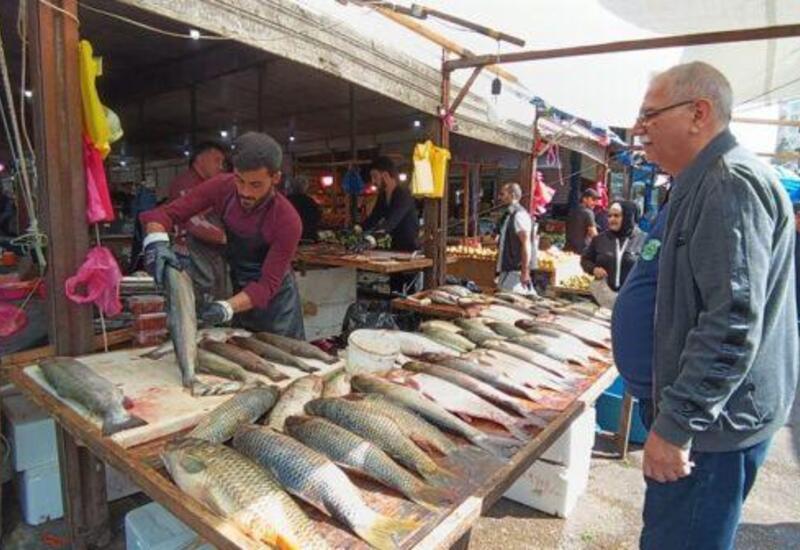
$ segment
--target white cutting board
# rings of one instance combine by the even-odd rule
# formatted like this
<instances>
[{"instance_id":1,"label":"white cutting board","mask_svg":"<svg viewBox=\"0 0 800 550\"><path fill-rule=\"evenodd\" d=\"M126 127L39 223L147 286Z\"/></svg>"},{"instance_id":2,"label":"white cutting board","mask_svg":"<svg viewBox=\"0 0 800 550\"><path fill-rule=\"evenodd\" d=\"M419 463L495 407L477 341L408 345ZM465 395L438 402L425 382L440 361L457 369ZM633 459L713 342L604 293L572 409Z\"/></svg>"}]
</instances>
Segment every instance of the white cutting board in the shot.
<instances>
[{"instance_id":1,"label":"white cutting board","mask_svg":"<svg viewBox=\"0 0 800 550\"><path fill-rule=\"evenodd\" d=\"M147 425L119 432L110 437L124 448L136 446L192 427L197 424L204 415L234 395L194 397L182 386L179 368L172 354L156 360L141 356L154 348L139 348L84 356L76 358L97 373L118 386L134 404L129 412L146 421ZM61 398L46 381L38 366L25 367L25 373L45 389L80 414L100 427L102 422L76 401ZM266 383L283 387L295 379L306 374L297 369L276 365L278 369L292 378L279 383L273 383L268 378L258 375ZM319 368L319 374L323 375L342 366L342 362L330 365L314 360L306 360L311 364ZM212 376L199 375L200 379L208 382L222 380Z\"/></svg>"}]
</instances>

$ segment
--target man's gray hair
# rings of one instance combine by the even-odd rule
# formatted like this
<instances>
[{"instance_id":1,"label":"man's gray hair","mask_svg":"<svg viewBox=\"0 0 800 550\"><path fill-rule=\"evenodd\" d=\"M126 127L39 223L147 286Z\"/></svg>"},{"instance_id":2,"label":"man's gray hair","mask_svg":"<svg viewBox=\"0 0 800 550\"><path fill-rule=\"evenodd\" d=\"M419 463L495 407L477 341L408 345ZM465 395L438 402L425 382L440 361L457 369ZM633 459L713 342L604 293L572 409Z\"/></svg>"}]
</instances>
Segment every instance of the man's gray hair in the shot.
<instances>
[{"instance_id":1,"label":"man's gray hair","mask_svg":"<svg viewBox=\"0 0 800 550\"><path fill-rule=\"evenodd\" d=\"M522 197L522 191L521 187L518 183L514 182L508 182L503 185L503 188L506 188L511 194L513 200L519 201Z\"/></svg>"},{"instance_id":2,"label":"man's gray hair","mask_svg":"<svg viewBox=\"0 0 800 550\"><path fill-rule=\"evenodd\" d=\"M707 99L712 103L715 115L718 121L726 125L731 121L733 102L733 95L731 86L728 80L718 69L707 63L696 61L675 66L657 75L656 79L663 79L669 83L669 91L672 101L676 102L688 100Z\"/></svg>"},{"instance_id":3,"label":"man's gray hair","mask_svg":"<svg viewBox=\"0 0 800 550\"><path fill-rule=\"evenodd\" d=\"M238 171L250 171L266 167L271 174L280 171L282 167L282 150L280 145L270 136L264 133L252 132L247 132L236 139L234 146L233 159L233 166Z\"/></svg>"}]
</instances>

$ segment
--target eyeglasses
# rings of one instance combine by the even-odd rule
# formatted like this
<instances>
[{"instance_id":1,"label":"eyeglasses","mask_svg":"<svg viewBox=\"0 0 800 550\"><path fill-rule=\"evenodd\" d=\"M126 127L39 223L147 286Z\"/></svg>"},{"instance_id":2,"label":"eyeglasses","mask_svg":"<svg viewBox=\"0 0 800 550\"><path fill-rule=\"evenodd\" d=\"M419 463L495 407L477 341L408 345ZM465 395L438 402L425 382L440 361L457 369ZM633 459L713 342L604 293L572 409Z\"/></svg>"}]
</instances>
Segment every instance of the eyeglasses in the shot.
<instances>
[{"instance_id":1,"label":"eyeglasses","mask_svg":"<svg viewBox=\"0 0 800 550\"><path fill-rule=\"evenodd\" d=\"M657 116L667 111L694 103L695 100L687 100L676 103L660 108L640 112L636 120L636 125L642 125L653 120Z\"/></svg>"}]
</instances>

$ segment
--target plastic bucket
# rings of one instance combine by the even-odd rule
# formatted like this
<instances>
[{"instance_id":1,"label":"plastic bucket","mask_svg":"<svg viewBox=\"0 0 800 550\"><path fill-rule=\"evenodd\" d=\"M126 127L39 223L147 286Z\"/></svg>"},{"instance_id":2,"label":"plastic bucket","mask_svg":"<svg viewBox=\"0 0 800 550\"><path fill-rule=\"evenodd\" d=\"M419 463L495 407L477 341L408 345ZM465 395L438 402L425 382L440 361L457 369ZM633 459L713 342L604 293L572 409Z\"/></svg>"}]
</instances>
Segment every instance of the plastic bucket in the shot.
<instances>
[{"instance_id":1,"label":"plastic bucket","mask_svg":"<svg viewBox=\"0 0 800 550\"><path fill-rule=\"evenodd\" d=\"M346 370L351 373L384 373L394 368L394 363L401 350L395 341L381 337L382 331L366 329L359 329L351 333L348 339Z\"/></svg>"}]
</instances>

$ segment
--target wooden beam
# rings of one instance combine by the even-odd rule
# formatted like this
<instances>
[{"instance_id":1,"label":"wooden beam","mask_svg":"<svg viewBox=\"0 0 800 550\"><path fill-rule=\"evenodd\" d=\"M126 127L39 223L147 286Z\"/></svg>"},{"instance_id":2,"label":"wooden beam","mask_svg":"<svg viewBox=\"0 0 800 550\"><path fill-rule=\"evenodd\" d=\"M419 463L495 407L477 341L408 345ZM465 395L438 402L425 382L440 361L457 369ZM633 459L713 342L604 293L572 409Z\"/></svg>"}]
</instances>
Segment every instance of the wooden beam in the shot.
<instances>
[{"instance_id":1,"label":"wooden beam","mask_svg":"<svg viewBox=\"0 0 800 550\"><path fill-rule=\"evenodd\" d=\"M425 16L430 15L466 28L485 35L498 41L504 41L520 47L525 46L525 40L491 28L473 22L438 10L425 7L423 10Z\"/></svg>"},{"instance_id":2,"label":"wooden beam","mask_svg":"<svg viewBox=\"0 0 800 550\"><path fill-rule=\"evenodd\" d=\"M800 120L781 120L745 117L732 117L732 122L765 125L772 125L784 127L796 127L800 128Z\"/></svg>"},{"instance_id":3,"label":"wooden beam","mask_svg":"<svg viewBox=\"0 0 800 550\"><path fill-rule=\"evenodd\" d=\"M701 33L622 41L562 48L518 52L496 55L492 54L452 60L445 63L445 70L451 70L496 64L580 56L666 48L694 46L723 43L773 39L800 36L800 24L786 25L736 30Z\"/></svg>"},{"instance_id":4,"label":"wooden beam","mask_svg":"<svg viewBox=\"0 0 800 550\"><path fill-rule=\"evenodd\" d=\"M477 78L482 70L483 67L476 67L471 74L469 78L462 88L460 89L459 93L448 110L449 114L454 114L471 88Z\"/></svg>"},{"instance_id":5,"label":"wooden beam","mask_svg":"<svg viewBox=\"0 0 800 550\"><path fill-rule=\"evenodd\" d=\"M800 152L792 151L782 151L780 152L760 152L756 154L759 156L772 158L776 158L780 160L795 160L800 159Z\"/></svg>"},{"instance_id":6,"label":"wooden beam","mask_svg":"<svg viewBox=\"0 0 800 550\"><path fill-rule=\"evenodd\" d=\"M58 355L80 355L93 349L92 306L78 306L67 299L63 291L65 280L77 271L88 250L89 240L86 225L86 193L83 168L81 99L79 82L77 0L52 0L52 5L37 2L27 3L32 49L32 81L34 92L34 119L36 148L43 189L41 193L45 227L49 237L48 246L49 265L47 274L50 339ZM109 515L106 499L104 465L85 449L79 448L77 442L59 429L60 467L65 490L63 495L72 548L79 550L92 546L105 546L110 542Z\"/></svg>"},{"instance_id":7,"label":"wooden beam","mask_svg":"<svg viewBox=\"0 0 800 550\"><path fill-rule=\"evenodd\" d=\"M475 53L457 43L430 29L424 25L405 15L399 14L389 9L379 7L374 9L380 14L417 34L446 49L451 52L468 59L474 58ZM496 65L489 64L486 66L488 71L508 81L516 84L520 84L519 80L516 76L504 69Z\"/></svg>"}]
</instances>

